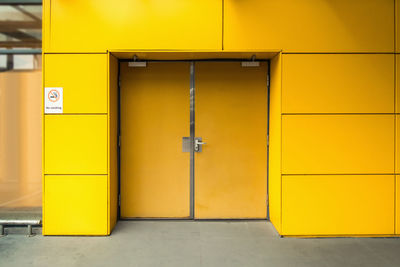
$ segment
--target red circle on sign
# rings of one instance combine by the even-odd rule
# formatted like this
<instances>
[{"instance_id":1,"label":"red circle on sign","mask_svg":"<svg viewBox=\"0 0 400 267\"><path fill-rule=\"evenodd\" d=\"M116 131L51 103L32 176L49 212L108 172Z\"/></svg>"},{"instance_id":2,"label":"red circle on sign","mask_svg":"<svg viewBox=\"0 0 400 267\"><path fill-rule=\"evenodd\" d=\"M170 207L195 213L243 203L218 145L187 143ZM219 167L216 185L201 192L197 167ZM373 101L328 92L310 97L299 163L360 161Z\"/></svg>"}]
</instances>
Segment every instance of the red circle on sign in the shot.
<instances>
[{"instance_id":1,"label":"red circle on sign","mask_svg":"<svg viewBox=\"0 0 400 267\"><path fill-rule=\"evenodd\" d=\"M58 90L53 89L49 91L48 95L48 99L52 102L57 102L59 100L60 96L60 94Z\"/></svg>"}]
</instances>

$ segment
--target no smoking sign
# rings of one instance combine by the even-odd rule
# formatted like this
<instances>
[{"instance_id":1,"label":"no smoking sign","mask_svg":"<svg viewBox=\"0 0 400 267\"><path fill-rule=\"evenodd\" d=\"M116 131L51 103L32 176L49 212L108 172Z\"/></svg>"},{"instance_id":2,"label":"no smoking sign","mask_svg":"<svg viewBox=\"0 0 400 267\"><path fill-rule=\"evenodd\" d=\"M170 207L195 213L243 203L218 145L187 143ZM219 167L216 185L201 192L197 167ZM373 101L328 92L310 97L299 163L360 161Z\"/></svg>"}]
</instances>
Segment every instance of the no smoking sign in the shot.
<instances>
[{"instance_id":1,"label":"no smoking sign","mask_svg":"<svg viewBox=\"0 0 400 267\"><path fill-rule=\"evenodd\" d=\"M63 113L63 88L59 87L46 87L45 90L44 98L45 102L45 113Z\"/></svg>"}]
</instances>

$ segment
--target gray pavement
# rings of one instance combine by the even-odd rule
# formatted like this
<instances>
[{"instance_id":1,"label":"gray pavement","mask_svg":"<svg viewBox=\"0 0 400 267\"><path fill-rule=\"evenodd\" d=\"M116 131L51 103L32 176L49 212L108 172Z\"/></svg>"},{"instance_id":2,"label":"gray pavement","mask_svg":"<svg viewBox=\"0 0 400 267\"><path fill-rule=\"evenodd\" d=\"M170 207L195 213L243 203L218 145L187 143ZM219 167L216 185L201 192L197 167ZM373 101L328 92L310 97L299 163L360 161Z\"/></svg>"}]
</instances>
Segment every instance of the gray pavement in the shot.
<instances>
[{"instance_id":1,"label":"gray pavement","mask_svg":"<svg viewBox=\"0 0 400 267\"><path fill-rule=\"evenodd\" d=\"M108 237L46 237L39 235L32 237L23 236L25 228L6 229L10 234L0 239L0 267L46 266L67 267L77 266L230 266L337 266L400 266L400 238L280 238L270 223L261 221L119 221L112 235ZM36 232L40 232L40 228L36 228Z\"/></svg>"}]
</instances>

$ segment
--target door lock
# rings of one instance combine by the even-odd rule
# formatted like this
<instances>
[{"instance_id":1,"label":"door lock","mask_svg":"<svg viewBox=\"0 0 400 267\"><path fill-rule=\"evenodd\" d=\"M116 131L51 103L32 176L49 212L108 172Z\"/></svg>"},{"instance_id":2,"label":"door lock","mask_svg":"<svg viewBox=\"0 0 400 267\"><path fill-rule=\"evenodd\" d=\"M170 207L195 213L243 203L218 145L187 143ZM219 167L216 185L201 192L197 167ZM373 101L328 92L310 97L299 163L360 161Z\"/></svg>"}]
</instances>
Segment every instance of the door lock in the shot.
<instances>
[{"instance_id":1,"label":"door lock","mask_svg":"<svg viewBox=\"0 0 400 267\"><path fill-rule=\"evenodd\" d=\"M202 142L202 138L200 137L196 137L194 141L194 151L197 152L201 152L202 150L202 145L207 144L204 142Z\"/></svg>"}]
</instances>

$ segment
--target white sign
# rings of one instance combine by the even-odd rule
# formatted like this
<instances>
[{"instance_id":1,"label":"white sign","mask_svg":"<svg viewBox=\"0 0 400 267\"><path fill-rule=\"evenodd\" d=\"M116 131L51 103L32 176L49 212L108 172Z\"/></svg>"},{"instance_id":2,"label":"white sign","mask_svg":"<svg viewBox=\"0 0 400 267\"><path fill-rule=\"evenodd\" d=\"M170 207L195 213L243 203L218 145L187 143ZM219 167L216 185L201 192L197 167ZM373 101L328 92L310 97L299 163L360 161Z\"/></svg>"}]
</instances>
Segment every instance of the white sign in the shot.
<instances>
[{"instance_id":1,"label":"white sign","mask_svg":"<svg viewBox=\"0 0 400 267\"><path fill-rule=\"evenodd\" d=\"M59 87L46 87L45 90L45 96L44 94L45 102L45 113L63 113L63 88Z\"/></svg>"}]
</instances>

